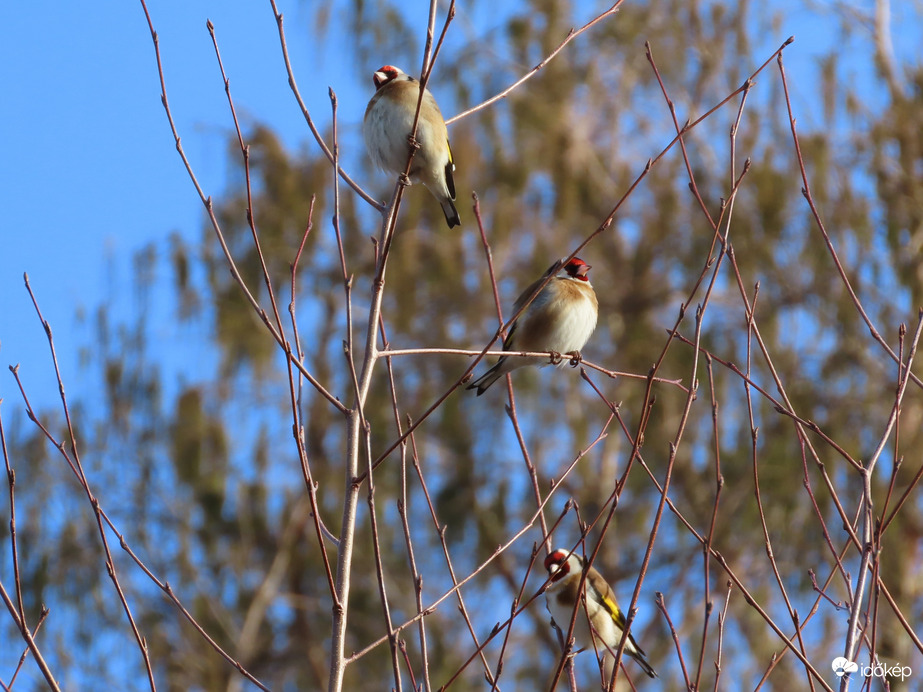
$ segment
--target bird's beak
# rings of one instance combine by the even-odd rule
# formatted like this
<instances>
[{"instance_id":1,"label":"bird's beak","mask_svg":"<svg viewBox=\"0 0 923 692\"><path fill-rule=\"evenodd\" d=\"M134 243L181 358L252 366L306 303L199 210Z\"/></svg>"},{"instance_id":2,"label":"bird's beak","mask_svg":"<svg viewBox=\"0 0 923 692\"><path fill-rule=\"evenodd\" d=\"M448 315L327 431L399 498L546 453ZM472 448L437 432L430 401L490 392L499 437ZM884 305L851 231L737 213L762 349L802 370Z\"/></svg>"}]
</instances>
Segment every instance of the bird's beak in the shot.
<instances>
[{"instance_id":1,"label":"bird's beak","mask_svg":"<svg viewBox=\"0 0 923 692\"><path fill-rule=\"evenodd\" d=\"M555 556L552 552L552 554L547 555L544 561L544 567L548 571L549 577L553 577L561 570L562 565L555 562Z\"/></svg>"}]
</instances>

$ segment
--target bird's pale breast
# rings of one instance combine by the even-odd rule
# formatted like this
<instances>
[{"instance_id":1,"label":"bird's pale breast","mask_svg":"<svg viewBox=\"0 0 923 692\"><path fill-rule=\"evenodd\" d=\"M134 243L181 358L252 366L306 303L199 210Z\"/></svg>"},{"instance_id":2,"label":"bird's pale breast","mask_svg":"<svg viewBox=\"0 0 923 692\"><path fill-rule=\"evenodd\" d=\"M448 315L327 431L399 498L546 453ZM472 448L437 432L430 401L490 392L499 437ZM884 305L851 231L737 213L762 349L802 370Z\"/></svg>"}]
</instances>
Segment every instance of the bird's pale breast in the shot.
<instances>
[{"instance_id":1,"label":"bird's pale breast","mask_svg":"<svg viewBox=\"0 0 923 692\"><path fill-rule=\"evenodd\" d=\"M400 80L389 83L378 91L367 109L363 129L370 155L376 165L391 172L404 171L409 153L408 136L412 131L419 88L418 81ZM431 171L444 169L448 161L448 148L443 144L448 138L439 109L430 93L425 91L421 109L416 138L421 147L415 156L411 171L411 178L427 184L431 183Z\"/></svg>"},{"instance_id":2,"label":"bird's pale breast","mask_svg":"<svg viewBox=\"0 0 923 692\"><path fill-rule=\"evenodd\" d=\"M598 310L596 297L588 282L580 282L570 279L554 279L548 287L552 291L544 291L533 304L535 308L527 323L519 327L522 331L517 346L523 350L550 351L565 353L581 350L586 343L595 328Z\"/></svg>"}]
</instances>

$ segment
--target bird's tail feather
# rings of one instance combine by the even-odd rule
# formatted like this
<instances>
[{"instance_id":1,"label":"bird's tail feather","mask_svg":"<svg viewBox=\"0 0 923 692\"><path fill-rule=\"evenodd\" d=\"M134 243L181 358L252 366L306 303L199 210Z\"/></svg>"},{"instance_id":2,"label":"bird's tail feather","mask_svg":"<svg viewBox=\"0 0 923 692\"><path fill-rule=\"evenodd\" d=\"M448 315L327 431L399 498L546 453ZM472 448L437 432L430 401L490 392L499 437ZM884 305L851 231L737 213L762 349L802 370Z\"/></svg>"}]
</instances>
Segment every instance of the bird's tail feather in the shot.
<instances>
[{"instance_id":1,"label":"bird's tail feather","mask_svg":"<svg viewBox=\"0 0 923 692\"><path fill-rule=\"evenodd\" d=\"M449 228L451 228L460 225L460 219L456 208L453 202L450 198L446 198L440 202Z\"/></svg>"},{"instance_id":2,"label":"bird's tail feather","mask_svg":"<svg viewBox=\"0 0 923 692\"><path fill-rule=\"evenodd\" d=\"M658 676L652 667L642 655L637 653L628 651L626 651L640 666L647 675L651 678L657 678Z\"/></svg>"},{"instance_id":3,"label":"bird's tail feather","mask_svg":"<svg viewBox=\"0 0 923 692\"><path fill-rule=\"evenodd\" d=\"M624 654L633 658L650 678L658 678L657 674L645 658L643 652L637 651L633 651L626 647L624 651ZM607 649L603 657L603 672L607 681L611 679L613 671L614 655L614 650Z\"/></svg>"},{"instance_id":4,"label":"bird's tail feather","mask_svg":"<svg viewBox=\"0 0 923 692\"><path fill-rule=\"evenodd\" d=\"M505 373L500 368L504 358L499 361L483 375L468 385L467 389L477 389L477 396L481 395Z\"/></svg>"}]
</instances>

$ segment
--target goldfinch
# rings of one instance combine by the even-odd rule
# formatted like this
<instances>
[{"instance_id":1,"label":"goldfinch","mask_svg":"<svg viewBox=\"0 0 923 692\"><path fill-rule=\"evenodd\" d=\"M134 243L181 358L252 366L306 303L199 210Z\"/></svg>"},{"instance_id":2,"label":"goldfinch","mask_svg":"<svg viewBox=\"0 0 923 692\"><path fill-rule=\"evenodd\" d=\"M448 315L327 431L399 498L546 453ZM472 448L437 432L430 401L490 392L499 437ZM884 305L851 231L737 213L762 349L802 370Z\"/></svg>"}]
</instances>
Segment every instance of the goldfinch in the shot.
<instances>
[{"instance_id":1,"label":"goldfinch","mask_svg":"<svg viewBox=\"0 0 923 692\"><path fill-rule=\"evenodd\" d=\"M603 658L604 674L607 681L611 679L616 652L625 627L625 618L618 605L612 588L595 568L589 567L584 584L585 599L578 599L578 589L585 562L582 557L565 549L556 549L545 558L544 564L549 573L550 583L545 593L547 606L558 629L566 636L575 608L577 608L574 635L576 644L589 646L591 629L596 650ZM625 654L635 659L650 678L657 678L656 674L630 632L624 650Z\"/></svg>"},{"instance_id":2,"label":"goldfinch","mask_svg":"<svg viewBox=\"0 0 923 692\"><path fill-rule=\"evenodd\" d=\"M400 174L404 172L410 152L409 136L412 130L420 88L419 82L395 66L385 65L373 74L376 91L366 109L363 125L363 132L369 156L377 166L389 172ZM445 123L435 99L428 89L424 91L415 139L420 147L414 156L409 174L412 182L422 182L440 203L449 227L459 226L460 220L454 202L456 196L453 172L455 168Z\"/></svg>"},{"instance_id":3,"label":"goldfinch","mask_svg":"<svg viewBox=\"0 0 923 692\"><path fill-rule=\"evenodd\" d=\"M560 271L541 291L512 325L503 345L503 351L555 352L560 354L580 352L597 325L598 301L587 276L590 266L575 256ZM476 388L478 397L501 377L515 369L536 362L525 358L503 356L493 367L466 388L471 389ZM518 312L545 277L543 276L523 291L514 304L513 313Z\"/></svg>"}]
</instances>

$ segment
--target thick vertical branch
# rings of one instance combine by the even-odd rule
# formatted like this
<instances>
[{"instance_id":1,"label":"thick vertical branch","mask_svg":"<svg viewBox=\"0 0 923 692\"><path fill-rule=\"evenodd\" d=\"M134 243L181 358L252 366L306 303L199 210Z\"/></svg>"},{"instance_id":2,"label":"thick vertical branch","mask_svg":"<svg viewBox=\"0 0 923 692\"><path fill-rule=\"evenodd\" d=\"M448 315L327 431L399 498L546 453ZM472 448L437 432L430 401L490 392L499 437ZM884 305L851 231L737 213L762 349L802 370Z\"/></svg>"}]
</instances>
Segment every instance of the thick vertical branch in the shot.
<instances>
[{"instance_id":1,"label":"thick vertical branch","mask_svg":"<svg viewBox=\"0 0 923 692\"><path fill-rule=\"evenodd\" d=\"M367 426L362 411L367 399L375 364L379 358L378 335L387 266L399 211L410 169L417 150L411 146L404 173L397 182L391 203L383 213L382 230L379 245L379 255L366 327L366 336L364 357L356 383L356 393L354 407L348 411L347 448L343 517L339 542L340 549L337 568L337 599L334 605L333 634L331 641L329 692L341 691L347 661L345 654L345 642L351 574L351 568L355 534L355 521L360 487L359 468L360 437ZM411 141L416 136L425 88L435 60L435 54L428 73L421 75L420 88L413 125L410 134ZM454 14L454 3L445 22L439 42L440 46ZM281 15L276 12L280 34L283 38ZM375 465L370 458L367 473L371 473ZM338 169L338 159L334 156L333 165ZM352 364L352 353L349 357Z\"/></svg>"},{"instance_id":2,"label":"thick vertical branch","mask_svg":"<svg viewBox=\"0 0 923 692\"><path fill-rule=\"evenodd\" d=\"M908 356L906 365L900 363L899 383L897 392L890 416L876 448L863 472L863 490L860 502L862 514L862 553L859 572L851 606L849 622L844 650L844 656L851 662L858 646L859 632L859 617L864 599L873 553L874 516L871 485L874 470L900 415L902 401L910 375L912 365L923 328L923 310L919 310L918 323ZM849 685L849 676L844 676L841 680L840 692L845 692Z\"/></svg>"},{"instance_id":3,"label":"thick vertical branch","mask_svg":"<svg viewBox=\"0 0 923 692\"><path fill-rule=\"evenodd\" d=\"M874 21L875 56L877 65L888 86L892 99L898 99L904 97L904 86L899 75L899 71L896 66L891 31L891 5L890 0L875 0Z\"/></svg>"}]
</instances>

